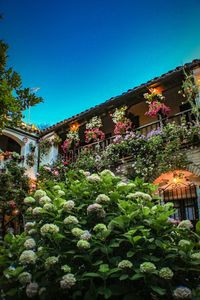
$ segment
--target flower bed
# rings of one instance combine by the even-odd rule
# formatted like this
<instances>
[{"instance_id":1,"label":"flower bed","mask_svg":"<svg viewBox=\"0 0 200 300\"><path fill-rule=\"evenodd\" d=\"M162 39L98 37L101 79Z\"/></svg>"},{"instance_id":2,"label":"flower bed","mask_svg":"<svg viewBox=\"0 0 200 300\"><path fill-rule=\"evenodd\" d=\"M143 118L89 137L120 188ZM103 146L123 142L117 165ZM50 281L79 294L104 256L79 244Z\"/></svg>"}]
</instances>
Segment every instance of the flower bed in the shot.
<instances>
[{"instance_id":1,"label":"flower bed","mask_svg":"<svg viewBox=\"0 0 200 300\"><path fill-rule=\"evenodd\" d=\"M139 300L160 299L199 299L200 252L199 240L200 224L197 224L197 232L193 233L191 221L182 221L177 227L170 218L173 213L172 204L169 203L161 206L157 197L154 193L155 187L139 180L124 182L107 169L98 174L91 174L87 172L77 171L68 173L66 182L42 184L41 189L36 191L33 195L25 198L24 203L27 209L25 232L19 236L7 235L3 246L0 250L1 256L1 268L3 272L0 285L5 287L3 292L8 299L66 299L135 299Z\"/></svg>"}]
</instances>

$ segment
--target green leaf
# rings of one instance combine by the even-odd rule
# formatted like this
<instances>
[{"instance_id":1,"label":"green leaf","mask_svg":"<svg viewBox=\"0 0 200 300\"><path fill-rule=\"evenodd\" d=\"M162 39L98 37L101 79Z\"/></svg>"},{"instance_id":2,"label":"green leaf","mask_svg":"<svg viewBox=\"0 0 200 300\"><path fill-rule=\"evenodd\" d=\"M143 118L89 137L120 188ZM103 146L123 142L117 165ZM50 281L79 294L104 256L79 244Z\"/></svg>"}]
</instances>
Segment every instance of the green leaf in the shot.
<instances>
[{"instance_id":1,"label":"green leaf","mask_svg":"<svg viewBox=\"0 0 200 300\"><path fill-rule=\"evenodd\" d=\"M120 276L119 280L122 281L127 279L128 277L129 279L129 275L128 274L124 274Z\"/></svg>"},{"instance_id":2,"label":"green leaf","mask_svg":"<svg viewBox=\"0 0 200 300\"><path fill-rule=\"evenodd\" d=\"M99 294L104 296L105 299L109 299L112 295L112 291L108 288L100 287L98 290L98 292Z\"/></svg>"},{"instance_id":3,"label":"green leaf","mask_svg":"<svg viewBox=\"0 0 200 300\"><path fill-rule=\"evenodd\" d=\"M127 253L127 257L129 257L129 258L133 256L134 254L134 252L132 251L128 251Z\"/></svg>"},{"instance_id":4,"label":"green leaf","mask_svg":"<svg viewBox=\"0 0 200 300\"><path fill-rule=\"evenodd\" d=\"M151 289L158 294L162 296L165 295L166 291L166 290L157 286L151 286Z\"/></svg>"},{"instance_id":5,"label":"green leaf","mask_svg":"<svg viewBox=\"0 0 200 300\"><path fill-rule=\"evenodd\" d=\"M144 278L144 275L139 273L135 274L129 279L133 280L137 280L141 278Z\"/></svg>"},{"instance_id":6,"label":"green leaf","mask_svg":"<svg viewBox=\"0 0 200 300\"><path fill-rule=\"evenodd\" d=\"M200 222L199 220L196 224L196 231L199 235L200 233Z\"/></svg>"},{"instance_id":7,"label":"green leaf","mask_svg":"<svg viewBox=\"0 0 200 300\"><path fill-rule=\"evenodd\" d=\"M91 277L95 278L96 277L101 278L101 275L97 273L91 272L87 272L89 273L85 273L84 272L83 277Z\"/></svg>"}]
</instances>

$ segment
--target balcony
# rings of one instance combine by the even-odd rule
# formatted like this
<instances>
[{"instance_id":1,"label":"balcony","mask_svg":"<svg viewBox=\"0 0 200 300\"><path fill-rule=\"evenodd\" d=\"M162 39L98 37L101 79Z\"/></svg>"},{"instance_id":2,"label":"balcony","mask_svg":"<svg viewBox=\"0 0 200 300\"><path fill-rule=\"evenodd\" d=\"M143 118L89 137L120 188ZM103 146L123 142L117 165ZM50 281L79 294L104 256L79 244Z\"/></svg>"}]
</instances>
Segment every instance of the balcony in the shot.
<instances>
[{"instance_id":1,"label":"balcony","mask_svg":"<svg viewBox=\"0 0 200 300\"><path fill-rule=\"evenodd\" d=\"M191 109L189 109L182 112L180 112L172 116L162 119L160 117L160 119L142 126L138 127L133 130L133 132L139 134L143 136L147 136L153 131L161 129L167 124L172 123L174 123L180 126L183 122L184 119L188 126L188 128L194 125L194 117L192 114ZM105 150L107 146L114 143L116 136L112 136L108 138L100 141L81 146L75 149L68 151L67 156L68 160L71 162L75 162L80 153L84 151L85 150L89 149L95 152L98 151L96 150L101 151Z\"/></svg>"}]
</instances>

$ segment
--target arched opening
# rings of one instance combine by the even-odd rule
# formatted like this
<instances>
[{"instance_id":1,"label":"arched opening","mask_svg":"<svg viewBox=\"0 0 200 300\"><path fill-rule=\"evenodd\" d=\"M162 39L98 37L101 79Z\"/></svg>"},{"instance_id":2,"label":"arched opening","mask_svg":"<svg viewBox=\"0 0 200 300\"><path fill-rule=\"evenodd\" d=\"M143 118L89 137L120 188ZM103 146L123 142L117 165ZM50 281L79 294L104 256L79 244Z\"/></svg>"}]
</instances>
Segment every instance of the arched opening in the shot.
<instances>
[{"instance_id":1,"label":"arched opening","mask_svg":"<svg viewBox=\"0 0 200 300\"><path fill-rule=\"evenodd\" d=\"M20 144L15 141L15 140L8 136L4 135L0 135L0 149L4 152L8 151L11 152L15 152L19 154L21 154L21 148Z\"/></svg>"},{"instance_id":2,"label":"arched opening","mask_svg":"<svg viewBox=\"0 0 200 300\"><path fill-rule=\"evenodd\" d=\"M175 213L172 217L177 220L181 220L188 219L194 224L198 221L199 217L198 208L198 194L197 190L199 186L200 182L200 178L192 173L188 171L182 170L175 170L175 171L162 174L154 181L154 184L157 184L159 193L161 196L164 203L171 202L174 204Z\"/></svg>"}]
</instances>

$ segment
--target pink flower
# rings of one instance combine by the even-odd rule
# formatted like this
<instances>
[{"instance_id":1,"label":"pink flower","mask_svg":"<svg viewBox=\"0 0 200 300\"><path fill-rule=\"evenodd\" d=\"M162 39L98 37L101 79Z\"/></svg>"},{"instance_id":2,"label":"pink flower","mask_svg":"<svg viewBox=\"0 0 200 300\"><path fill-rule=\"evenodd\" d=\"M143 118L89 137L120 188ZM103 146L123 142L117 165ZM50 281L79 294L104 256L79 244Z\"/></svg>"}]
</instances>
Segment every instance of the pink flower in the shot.
<instances>
[{"instance_id":1,"label":"pink flower","mask_svg":"<svg viewBox=\"0 0 200 300\"><path fill-rule=\"evenodd\" d=\"M149 110L144 114L149 116L152 117L156 117L158 113L163 113L161 114L166 115L170 112L170 108L163 103L162 103L158 101L154 101L149 103Z\"/></svg>"},{"instance_id":2,"label":"pink flower","mask_svg":"<svg viewBox=\"0 0 200 300\"><path fill-rule=\"evenodd\" d=\"M56 170L54 172L53 170L53 174L56 176L59 176L59 172Z\"/></svg>"}]
</instances>

